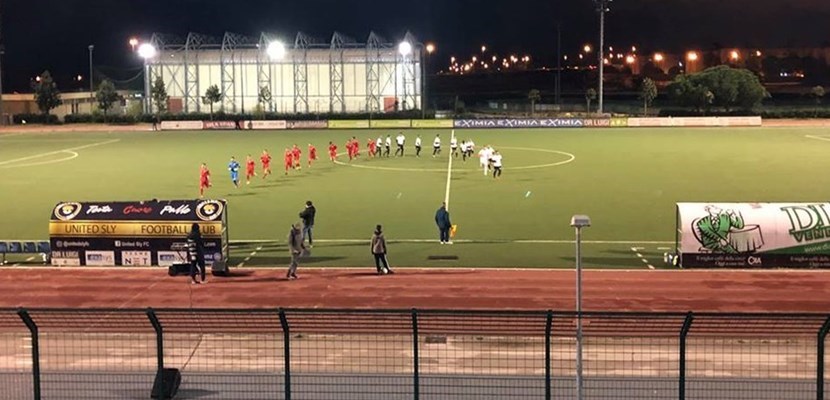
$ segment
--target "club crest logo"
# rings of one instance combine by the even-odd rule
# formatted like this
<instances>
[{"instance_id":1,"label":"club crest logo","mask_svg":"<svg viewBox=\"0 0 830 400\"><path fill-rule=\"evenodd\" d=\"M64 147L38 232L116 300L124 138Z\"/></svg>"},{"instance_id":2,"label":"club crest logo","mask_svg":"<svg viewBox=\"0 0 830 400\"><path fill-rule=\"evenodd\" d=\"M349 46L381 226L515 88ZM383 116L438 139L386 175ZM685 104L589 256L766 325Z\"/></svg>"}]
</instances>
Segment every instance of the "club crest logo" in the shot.
<instances>
[{"instance_id":1,"label":"club crest logo","mask_svg":"<svg viewBox=\"0 0 830 400\"><path fill-rule=\"evenodd\" d=\"M80 213L82 209L82 204L75 202L69 202L65 203L61 203L56 206L54 210L54 214L57 219L64 221L72 220Z\"/></svg>"},{"instance_id":2,"label":"club crest logo","mask_svg":"<svg viewBox=\"0 0 830 400\"><path fill-rule=\"evenodd\" d=\"M214 221L222 214L223 210L223 205L221 202L214 200L207 200L201 202L197 204L196 209L196 214L198 218L204 221Z\"/></svg>"}]
</instances>

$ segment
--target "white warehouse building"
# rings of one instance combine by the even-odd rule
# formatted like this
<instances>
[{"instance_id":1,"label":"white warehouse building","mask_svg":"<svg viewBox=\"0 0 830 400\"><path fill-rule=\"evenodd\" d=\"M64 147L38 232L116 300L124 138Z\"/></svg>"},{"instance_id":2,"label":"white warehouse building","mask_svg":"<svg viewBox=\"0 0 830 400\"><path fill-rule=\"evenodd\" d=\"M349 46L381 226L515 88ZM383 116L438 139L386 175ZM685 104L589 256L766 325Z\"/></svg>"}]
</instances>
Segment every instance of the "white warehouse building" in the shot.
<instances>
[{"instance_id":1,"label":"white warehouse building","mask_svg":"<svg viewBox=\"0 0 830 400\"><path fill-rule=\"evenodd\" d=\"M278 36L263 33L257 39L228 32L220 39L190 32L185 39L154 33L149 43L140 44L138 51L145 61L145 107L148 112L158 110L151 97L151 87L158 78L162 79L169 97L167 109L172 113L208 112L210 106L203 103L202 98L209 86L217 85L222 98L213 108L228 113L251 113L257 110L280 113L340 113L383 112L420 109L424 90L423 70L424 46L409 33L395 43L386 41L372 32L365 43L358 43L336 32L328 43L321 43L300 32L290 44Z\"/></svg>"}]
</instances>

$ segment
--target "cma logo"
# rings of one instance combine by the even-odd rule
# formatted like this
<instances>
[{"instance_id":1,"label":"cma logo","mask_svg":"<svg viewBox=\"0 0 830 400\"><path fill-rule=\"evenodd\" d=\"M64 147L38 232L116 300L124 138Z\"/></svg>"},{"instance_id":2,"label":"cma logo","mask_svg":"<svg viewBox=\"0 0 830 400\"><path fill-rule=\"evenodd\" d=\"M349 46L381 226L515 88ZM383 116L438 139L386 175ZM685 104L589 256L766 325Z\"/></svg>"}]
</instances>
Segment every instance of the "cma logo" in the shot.
<instances>
[{"instance_id":1,"label":"cma logo","mask_svg":"<svg viewBox=\"0 0 830 400\"><path fill-rule=\"evenodd\" d=\"M760 257L754 256L749 256L746 261L749 266L758 266L762 265L762 260Z\"/></svg>"},{"instance_id":2,"label":"cma logo","mask_svg":"<svg viewBox=\"0 0 830 400\"><path fill-rule=\"evenodd\" d=\"M825 208L826 204L814 204L810 205L805 205L781 207L781 211L785 212L789 219L791 226L789 233L797 242L811 241L830 237L830 215Z\"/></svg>"}]
</instances>

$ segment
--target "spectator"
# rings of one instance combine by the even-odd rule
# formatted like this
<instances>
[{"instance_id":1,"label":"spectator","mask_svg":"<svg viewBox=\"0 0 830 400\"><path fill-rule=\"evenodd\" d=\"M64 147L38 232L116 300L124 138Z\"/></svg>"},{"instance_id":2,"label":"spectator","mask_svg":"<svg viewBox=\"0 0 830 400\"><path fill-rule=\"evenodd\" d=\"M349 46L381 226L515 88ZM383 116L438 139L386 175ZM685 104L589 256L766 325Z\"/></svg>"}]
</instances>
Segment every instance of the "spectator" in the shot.
<instances>
[{"instance_id":1,"label":"spectator","mask_svg":"<svg viewBox=\"0 0 830 400\"><path fill-rule=\"evenodd\" d=\"M308 237L308 247L311 248L313 247L312 229L315 221L316 209L310 200L306 202L306 207L299 215L303 222L302 237L303 242Z\"/></svg>"},{"instance_id":2,"label":"spectator","mask_svg":"<svg viewBox=\"0 0 830 400\"><path fill-rule=\"evenodd\" d=\"M381 225L377 225L374 233L371 239L371 244L370 248L375 260L378 275L387 274L392 274L394 273L389 267L386 255L387 253L387 248Z\"/></svg>"},{"instance_id":3,"label":"spectator","mask_svg":"<svg viewBox=\"0 0 830 400\"><path fill-rule=\"evenodd\" d=\"M190 263L190 272L191 284L195 284L199 283L196 279L197 268L198 269L201 277L201 283L207 283L206 276L206 270L204 256L204 250L203 241L200 232L199 226L197 223L193 223L190 232L187 237L188 256Z\"/></svg>"},{"instance_id":4,"label":"spectator","mask_svg":"<svg viewBox=\"0 0 830 400\"><path fill-rule=\"evenodd\" d=\"M299 265L299 260L305 251L306 249L303 242L300 223L296 223L291 226L291 229L288 235L288 243L291 260L289 268L287 273L286 278L290 280L298 278L296 271Z\"/></svg>"}]
</instances>

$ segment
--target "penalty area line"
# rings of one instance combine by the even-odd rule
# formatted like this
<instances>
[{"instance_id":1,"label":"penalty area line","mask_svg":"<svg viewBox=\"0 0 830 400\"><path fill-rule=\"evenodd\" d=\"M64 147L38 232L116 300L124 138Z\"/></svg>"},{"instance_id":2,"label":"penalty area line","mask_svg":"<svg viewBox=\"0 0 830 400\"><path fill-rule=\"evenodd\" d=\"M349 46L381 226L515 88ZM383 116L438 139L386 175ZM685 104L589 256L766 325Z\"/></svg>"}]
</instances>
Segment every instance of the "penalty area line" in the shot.
<instances>
[{"instance_id":1,"label":"penalty area line","mask_svg":"<svg viewBox=\"0 0 830 400\"><path fill-rule=\"evenodd\" d=\"M121 141L119 138L110 140L69 148L54 151L43 153L33 155L5 161L0 161L0 166L14 163L43 157L63 153L74 152L74 151L113 143Z\"/></svg>"}]
</instances>

